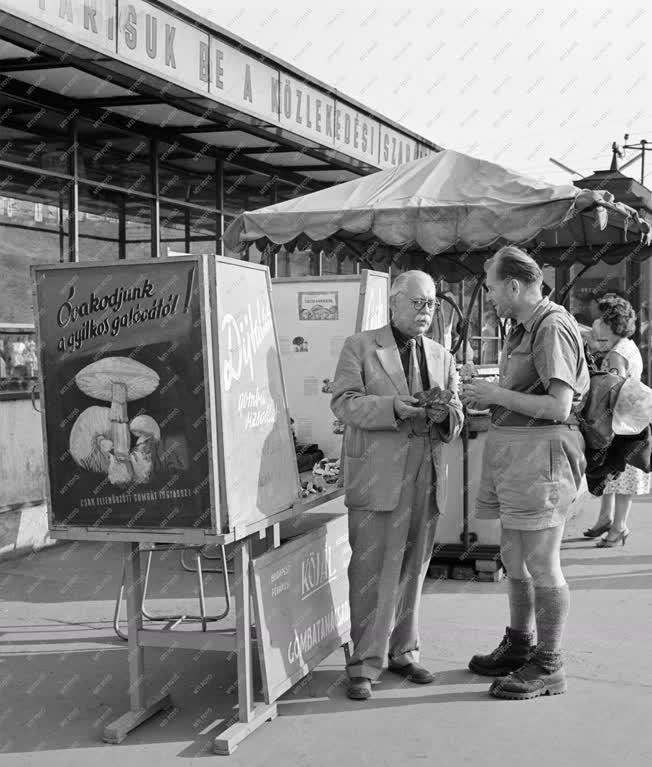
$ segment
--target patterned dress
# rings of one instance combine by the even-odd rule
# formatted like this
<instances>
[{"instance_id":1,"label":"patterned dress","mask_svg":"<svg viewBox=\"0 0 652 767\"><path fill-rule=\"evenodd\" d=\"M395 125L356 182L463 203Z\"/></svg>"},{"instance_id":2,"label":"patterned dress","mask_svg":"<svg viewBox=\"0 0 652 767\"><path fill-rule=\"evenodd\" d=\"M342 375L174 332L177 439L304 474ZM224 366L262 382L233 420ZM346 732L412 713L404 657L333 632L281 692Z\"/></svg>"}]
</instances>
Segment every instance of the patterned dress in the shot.
<instances>
[{"instance_id":1,"label":"patterned dress","mask_svg":"<svg viewBox=\"0 0 652 767\"><path fill-rule=\"evenodd\" d=\"M627 465L624 472L617 478L606 483L603 494L644 495L650 492L650 475L635 467ZM622 356L625 360L627 365L626 376L640 380L643 369L643 363L641 355L636 345L631 339L621 338L611 350ZM602 363L601 369L605 371L610 369L606 357Z\"/></svg>"}]
</instances>

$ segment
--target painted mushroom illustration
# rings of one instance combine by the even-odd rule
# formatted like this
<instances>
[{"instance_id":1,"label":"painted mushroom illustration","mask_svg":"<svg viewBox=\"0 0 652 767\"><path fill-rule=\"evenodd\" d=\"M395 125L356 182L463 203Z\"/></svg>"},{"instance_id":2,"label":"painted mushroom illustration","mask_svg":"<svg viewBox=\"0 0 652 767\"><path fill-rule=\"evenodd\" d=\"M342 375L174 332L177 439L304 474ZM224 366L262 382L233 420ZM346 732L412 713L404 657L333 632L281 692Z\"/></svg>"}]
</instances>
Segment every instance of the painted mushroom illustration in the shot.
<instances>
[{"instance_id":1,"label":"painted mushroom illustration","mask_svg":"<svg viewBox=\"0 0 652 767\"><path fill-rule=\"evenodd\" d=\"M72 427L69 440L69 445L71 456L80 467L89 471L108 474L110 461L109 456L112 445L109 436L111 432L110 409L107 407L91 406L81 413Z\"/></svg>"},{"instance_id":2,"label":"painted mushroom illustration","mask_svg":"<svg viewBox=\"0 0 652 767\"><path fill-rule=\"evenodd\" d=\"M144 397L155 391L159 384L159 376L154 370L130 358L124 357L106 357L87 366L77 373L75 380L80 390L91 397L112 403L109 410L110 430L109 437L112 444L112 448L109 459L109 480L114 484L128 484L133 478L134 474L130 458L131 436L127 411L127 403Z\"/></svg>"},{"instance_id":3,"label":"painted mushroom illustration","mask_svg":"<svg viewBox=\"0 0 652 767\"><path fill-rule=\"evenodd\" d=\"M146 483L157 468L158 460L158 447L161 437L160 429L156 421L150 416L142 414L133 418L129 425L130 431L137 439L136 445L130 456L135 482L140 485Z\"/></svg>"}]
</instances>

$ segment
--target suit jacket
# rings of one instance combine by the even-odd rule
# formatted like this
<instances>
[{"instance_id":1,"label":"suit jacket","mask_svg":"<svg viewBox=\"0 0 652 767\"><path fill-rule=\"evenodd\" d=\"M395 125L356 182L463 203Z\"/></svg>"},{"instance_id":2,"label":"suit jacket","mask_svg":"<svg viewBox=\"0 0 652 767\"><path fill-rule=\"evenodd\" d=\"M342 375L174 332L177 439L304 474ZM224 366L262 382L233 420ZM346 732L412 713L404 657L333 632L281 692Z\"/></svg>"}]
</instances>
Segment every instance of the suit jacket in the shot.
<instances>
[{"instance_id":1,"label":"suit jacket","mask_svg":"<svg viewBox=\"0 0 652 767\"><path fill-rule=\"evenodd\" d=\"M358 333L346 339L336 370L331 405L332 412L346 425L343 449L343 474L345 490L345 503L349 509L380 511L391 511L397 507L404 477L411 430L410 421L397 422L394 410L395 396L410 394L391 326L387 325L379 329ZM454 396L449 405L449 420L441 424L433 424L430 428L430 446L436 478L436 499L439 512L445 507L446 473L441 453L441 443L451 441L460 433L463 421L462 407L457 394L457 374L453 357L438 343L424 337L423 342L431 388L436 384L453 392Z\"/></svg>"}]
</instances>

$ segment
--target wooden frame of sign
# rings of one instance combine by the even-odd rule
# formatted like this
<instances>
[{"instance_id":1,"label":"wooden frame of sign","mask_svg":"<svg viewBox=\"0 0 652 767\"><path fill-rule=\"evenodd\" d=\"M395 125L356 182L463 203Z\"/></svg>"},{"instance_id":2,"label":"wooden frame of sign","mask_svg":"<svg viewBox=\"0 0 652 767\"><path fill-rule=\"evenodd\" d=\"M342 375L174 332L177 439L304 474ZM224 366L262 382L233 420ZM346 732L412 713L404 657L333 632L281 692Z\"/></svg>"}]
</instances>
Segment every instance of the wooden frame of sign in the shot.
<instances>
[{"instance_id":1,"label":"wooden frame of sign","mask_svg":"<svg viewBox=\"0 0 652 767\"><path fill-rule=\"evenodd\" d=\"M104 728L104 741L119 744L132 729L171 704L168 694L146 698L144 647L170 647L238 653L238 717L214 742L215 753L231 753L252 730L277 716L276 706L254 701L250 602L252 537L265 532L268 548L278 546L278 523L300 513L299 484L271 302L271 286L267 267L215 256L179 256L162 260L35 266L31 269L40 354L39 376L50 533L57 539L122 541L129 645L129 711ZM187 545L233 544L235 565L235 629L191 632L143 627L143 582L140 566L141 542ZM255 494L240 468L268 457L264 476L255 476ZM241 433L266 434L262 445L250 440L250 454L239 441L239 415L246 419ZM273 391L254 378L263 369L273 377ZM262 349L266 357L262 367L254 357ZM117 275L128 275L127 281L110 284ZM173 454L174 462L160 465ZM140 399L139 409L129 402Z\"/></svg>"}]
</instances>

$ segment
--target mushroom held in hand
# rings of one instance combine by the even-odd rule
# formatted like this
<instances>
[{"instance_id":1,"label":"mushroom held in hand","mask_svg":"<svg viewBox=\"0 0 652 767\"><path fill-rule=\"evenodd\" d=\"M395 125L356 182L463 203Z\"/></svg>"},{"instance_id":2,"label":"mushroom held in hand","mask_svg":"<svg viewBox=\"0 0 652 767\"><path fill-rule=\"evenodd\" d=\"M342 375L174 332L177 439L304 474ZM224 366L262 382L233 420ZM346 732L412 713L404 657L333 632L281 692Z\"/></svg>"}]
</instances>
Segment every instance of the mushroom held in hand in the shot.
<instances>
[{"instance_id":1,"label":"mushroom held in hand","mask_svg":"<svg viewBox=\"0 0 652 767\"><path fill-rule=\"evenodd\" d=\"M75 380L80 390L93 398L111 402L110 414L111 428L110 438L113 443L113 452L116 463L123 464L123 468L116 468L109 474L119 479L118 484L124 484L123 474L128 474L131 478L132 472L129 456L131 441L128 423L127 402L142 398L154 392L159 384L159 376L154 370L128 357L107 357L85 367L76 375Z\"/></svg>"},{"instance_id":2,"label":"mushroom held in hand","mask_svg":"<svg viewBox=\"0 0 652 767\"><path fill-rule=\"evenodd\" d=\"M428 407L440 404L448 404L452 398L452 394L450 391L442 389L437 385L426 391L417 392L413 395L417 401L417 406L422 407Z\"/></svg>"},{"instance_id":3,"label":"mushroom held in hand","mask_svg":"<svg viewBox=\"0 0 652 767\"><path fill-rule=\"evenodd\" d=\"M107 474L109 467L109 452L104 443L109 442L108 449L112 445L107 438L111 432L110 408L106 407L92 406L82 412L76 420L71 430L69 441L70 454L76 463L85 470Z\"/></svg>"}]
</instances>

